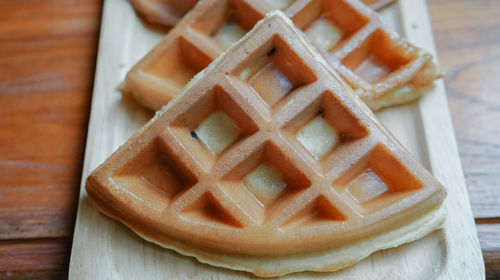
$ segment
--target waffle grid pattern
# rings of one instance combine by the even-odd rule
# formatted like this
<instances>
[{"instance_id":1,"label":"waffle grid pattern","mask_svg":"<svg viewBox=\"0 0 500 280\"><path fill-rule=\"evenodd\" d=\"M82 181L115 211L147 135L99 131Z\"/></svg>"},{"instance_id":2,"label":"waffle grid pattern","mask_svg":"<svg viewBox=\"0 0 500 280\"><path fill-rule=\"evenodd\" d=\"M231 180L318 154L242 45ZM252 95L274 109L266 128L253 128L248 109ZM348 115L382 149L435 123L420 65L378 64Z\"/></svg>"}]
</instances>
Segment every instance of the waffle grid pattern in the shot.
<instances>
[{"instance_id":1,"label":"waffle grid pattern","mask_svg":"<svg viewBox=\"0 0 500 280\"><path fill-rule=\"evenodd\" d=\"M298 28L304 31L334 69L338 71L372 109L377 109L385 104L379 100L389 92L403 85L410 85L416 90L430 87L434 78L434 65L431 61L431 55L409 44L382 22L379 15L357 0L295 0L283 9ZM266 1L228 0L206 0L200 2L166 37L157 47L134 67L128 75L127 82L132 92L140 97L150 107L157 109L168 102L174 95L178 93L194 74L200 71L228 47L245 33L273 7ZM389 102L397 103L399 98L395 92L395 99ZM400 96L400 102L409 101Z\"/></svg>"},{"instance_id":2,"label":"waffle grid pattern","mask_svg":"<svg viewBox=\"0 0 500 280\"><path fill-rule=\"evenodd\" d=\"M256 238L265 243L280 239L290 242L307 242L308 238L323 236L319 243L309 242L306 251L324 248L325 239L342 243L346 233L367 226L369 215L373 224L384 219L383 213L399 212L412 207L442 187L417 165L386 132L375 124L345 93L341 84L333 83L332 74L322 67L279 18L274 17L266 21L250 40L245 41L223 59L179 99L160 114L158 118L126 144L129 148L120 150L92 175L102 185L127 197L126 204L140 212L145 207L151 209L146 218L158 221L165 231L181 240L189 235L209 240L212 248L228 252L243 251L247 253L266 254L269 245L240 245L249 239ZM212 152L195 131L214 112L223 112L237 127L237 137L219 153ZM296 139L297 132L319 115L339 136L340 142L322 156L314 155ZM283 183L277 191L249 189L248 177L261 166L274 170ZM288 93L274 98L275 102L267 103L255 86L261 75L273 77L286 77L289 82L271 86L275 93L284 87ZM276 253L304 252L304 248L277 243L274 248ZM364 185L385 188L374 190L364 189Z\"/></svg>"},{"instance_id":3,"label":"waffle grid pattern","mask_svg":"<svg viewBox=\"0 0 500 280\"><path fill-rule=\"evenodd\" d=\"M130 0L131 3L136 11L145 17L145 19L152 23L167 26L173 26L196 4L197 0L182 0L184 1L166 0L161 1L153 0ZM364 3L372 8L372 9L377 10L395 1L393 0L363 0ZM273 7L278 8L289 5L293 0L267 0Z\"/></svg>"}]
</instances>

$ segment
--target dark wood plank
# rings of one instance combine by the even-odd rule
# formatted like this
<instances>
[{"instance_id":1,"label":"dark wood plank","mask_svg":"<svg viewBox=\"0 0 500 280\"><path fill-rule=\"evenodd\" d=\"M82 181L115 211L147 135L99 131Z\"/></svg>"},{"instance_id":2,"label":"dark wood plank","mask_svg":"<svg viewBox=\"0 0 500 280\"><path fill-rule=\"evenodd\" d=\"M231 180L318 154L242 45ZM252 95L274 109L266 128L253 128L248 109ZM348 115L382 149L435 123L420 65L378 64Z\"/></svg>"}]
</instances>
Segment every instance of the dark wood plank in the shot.
<instances>
[{"instance_id":1,"label":"dark wood plank","mask_svg":"<svg viewBox=\"0 0 500 280\"><path fill-rule=\"evenodd\" d=\"M487 279L500 279L500 218L489 220L481 220L477 227L479 237L485 261L486 269Z\"/></svg>"},{"instance_id":2,"label":"dark wood plank","mask_svg":"<svg viewBox=\"0 0 500 280\"><path fill-rule=\"evenodd\" d=\"M451 0L428 1L440 63L447 72L445 80L450 108L455 128L459 150L473 210L476 220L479 238L483 252L488 279L500 279L500 189L497 184L500 180L500 127L500 84L498 79L500 71L500 1L492 0L461 1Z\"/></svg>"},{"instance_id":3,"label":"dark wood plank","mask_svg":"<svg viewBox=\"0 0 500 280\"><path fill-rule=\"evenodd\" d=\"M478 0L474 1L460 0L428 1L435 40L437 45L440 63L447 72L445 79L451 112L454 124L464 171L474 213L476 218L495 217L500 216L500 189L497 184L500 180L500 127L500 84L498 80L500 71L500 1L494 0Z\"/></svg>"},{"instance_id":4,"label":"dark wood plank","mask_svg":"<svg viewBox=\"0 0 500 280\"><path fill-rule=\"evenodd\" d=\"M101 2L97 0L75 1L23 1L0 1L0 114L0 186L0 239L64 237L71 236L78 191L95 62Z\"/></svg>"},{"instance_id":5,"label":"dark wood plank","mask_svg":"<svg viewBox=\"0 0 500 280\"><path fill-rule=\"evenodd\" d=\"M67 247L69 243L67 239L37 239L35 240L26 240L0 241L0 279L63 279L66 274L68 263L68 252Z\"/></svg>"},{"instance_id":6,"label":"dark wood plank","mask_svg":"<svg viewBox=\"0 0 500 280\"><path fill-rule=\"evenodd\" d=\"M79 188L88 115L91 96L102 2L98 0L69 1L65 0L44 1L36 0L0 0L0 130L0 233L0 279L59 279L66 278L76 205Z\"/></svg>"},{"instance_id":7,"label":"dark wood plank","mask_svg":"<svg viewBox=\"0 0 500 280\"><path fill-rule=\"evenodd\" d=\"M57 237L70 235L72 230L73 211L75 206L78 187L84 135L86 120L86 114L81 112L85 107L86 100L77 100L78 92L50 92L46 93L28 93L0 94L0 104L5 104L6 108L0 112L0 125L4 133L0 134L0 169L4 176L0 176L0 239L12 238L45 237Z\"/></svg>"}]
</instances>

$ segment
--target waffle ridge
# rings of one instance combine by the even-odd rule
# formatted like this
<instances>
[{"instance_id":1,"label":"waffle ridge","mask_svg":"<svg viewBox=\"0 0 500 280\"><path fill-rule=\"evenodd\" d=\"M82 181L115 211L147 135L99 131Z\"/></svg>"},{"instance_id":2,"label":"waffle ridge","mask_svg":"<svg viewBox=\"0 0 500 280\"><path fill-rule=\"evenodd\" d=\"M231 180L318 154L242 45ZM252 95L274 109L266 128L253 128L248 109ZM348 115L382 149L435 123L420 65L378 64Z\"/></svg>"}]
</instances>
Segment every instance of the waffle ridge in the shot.
<instances>
[{"instance_id":1,"label":"waffle ridge","mask_svg":"<svg viewBox=\"0 0 500 280\"><path fill-rule=\"evenodd\" d=\"M130 2L136 11L148 21L152 23L169 27L174 25L196 4L197 0L184 0L180 1L170 0L130 0Z\"/></svg>"},{"instance_id":2,"label":"waffle ridge","mask_svg":"<svg viewBox=\"0 0 500 280\"><path fill-rule=\"evenodd\" d=\"M169 27L174 25L196 4L197 0L180 1L164 0L130 0L131 3L136 11L147 20L152 23ZM369 5L372 9L377 10L395 1L393 0L362 0L365 4ZM270 2L274 8L279 8L287 5L290 0L271 0Z\"/></svg>"},{"instance_id":3,"label":"waffle ridge","mask_svg":"<svg viewBox=\"0 0 500 280\"><path fill-rule=\"evenodd\" d=\"M292 19L297 27L306 33L331 66L342 76L371 109L376 110L386 106L408 102L417 98L431 87L438 74L431 55L407 42L385 24L378 14L357 0L295 0L284 8L285 13ZM156 110L171 100L195 74L205 68L208 64L247 31L273 7L263 0L256 1L242 0L203 0L171 30L169 34L149 53L130 70L126 77L127 91L131 92L143 105Z\"/></svg>"},{"instance_id":4,"label":"waffle ridge","mask_svg":"<svg viewBox=\"0 0 500 280\"><path fill-rule=\"evenodd\" d=\"M196 248L186 254L216 265L231 266L213 256L207 257L204 252L247 258L260 258L317 254L325 250L343 248L372 236L396 229L438 207L446 195L444 188L407 153L404 149L378 122L337 75L316 57L315 52L280 12L273 12L242 40L191 81L187 87L152 120L88 177L86 189L101 211L123 222L142 236L165 246L175 248ZM321 154L315 154L296 138L298 133L316 118L321 118L338 136L338 141ZM222 149L211 149L207 139L223 142L199 128L209 126L213 118L220 121L231 136ZM279 272L254 272L266 277L292 272L293 269ZM263 178L269 189L259 189L259 178ZM379 190L362 189L366 186L383 189ZM262 88L271 89L270 93L262 93Z\"/></svg>"}]
</instances>

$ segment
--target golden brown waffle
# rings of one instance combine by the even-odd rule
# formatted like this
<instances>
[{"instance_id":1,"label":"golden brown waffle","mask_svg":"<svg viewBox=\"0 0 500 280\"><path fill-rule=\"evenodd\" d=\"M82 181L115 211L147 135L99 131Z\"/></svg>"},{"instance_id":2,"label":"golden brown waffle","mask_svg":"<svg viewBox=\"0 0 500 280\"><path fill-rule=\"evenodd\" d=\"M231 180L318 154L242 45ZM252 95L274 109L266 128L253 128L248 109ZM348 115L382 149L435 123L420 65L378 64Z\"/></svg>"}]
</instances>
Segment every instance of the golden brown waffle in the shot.
<instances>
[{"instance_id":1,"label":"golden brown waffle","mask_svg":"<svg viewBox=\"0 0 500 280\"><path fill-rule=\"evenodd\" d=\"M184 0L180 1L166 0L130 0L132 4L139 14L140 14L152 23L163 25L169 27L174 25L196 4L197 0ZM367 5L373 9L377 10L395 1L393 0L361 0ZM285 4L291 0L271 0L270 3L276 2L279 6L279 2L285 3Z\"/></svg>"},{"instance_id":2,"label":"golden brown waffle","mask_svg":"<svg viewBox=\"0 0 500 280\"><path fill-rule=\"evenodd\" d=\"M161 25L169 27L174 25L196 4L197 0L130 0L131 3L136 11L147 20L152 23Z\"/></svg>"},{"instance_id":3,"label":"golden brown waffle","mask_svg":"<svg viewBox=\"0 0 500 280\"><path fill-rule=\"evenodd\" d=\"M438 211L446 194L444 188L423 168L409 154L375 118L370 111L304 38L283 13L277 11L272 13L227 52L194 78L179 95L89 176L86 187L87 193L103 213L121 221L144 238L209 264L252 272L260 276L275 276L303 270L333 271L350 265L377 250L395 246L420 238L440 225L445 217Z\"/></svg>"},{"instance_id":4,"label":"golden brown waffle","mask_svg":"<svg viewBox=\"0 0 500 280\"><path fill-rule=\"evenodd\" d=\"M181 90L193 76L204 68L224 50L244 35L268 11L276 7L282 7L299 28L303 30L335 70L339 72L369 106L373 110L399 103L404 103L417 98L432 86L437 74L431 55L405 41L383 23L379 15L356 0L312 0L282 1L261 0L256 1L244 0L201 0L189 15L185 16L157 46L132 68L126 79L126 88L144 105L155 110L160 108ZM269 5L269 1L275 4Z\"/></svg>"},{"instance_id":5,"label":"golden brown waffle","mask_svg":"<svg viewBox=\"0 0 500 280\"><path fill-rule=\"evenodd\" d=\"M378 10L387 6L390 4L395 2L397 0L362 0L363 3L368 6L374 10Z\"/></svg>"}]
</instances>

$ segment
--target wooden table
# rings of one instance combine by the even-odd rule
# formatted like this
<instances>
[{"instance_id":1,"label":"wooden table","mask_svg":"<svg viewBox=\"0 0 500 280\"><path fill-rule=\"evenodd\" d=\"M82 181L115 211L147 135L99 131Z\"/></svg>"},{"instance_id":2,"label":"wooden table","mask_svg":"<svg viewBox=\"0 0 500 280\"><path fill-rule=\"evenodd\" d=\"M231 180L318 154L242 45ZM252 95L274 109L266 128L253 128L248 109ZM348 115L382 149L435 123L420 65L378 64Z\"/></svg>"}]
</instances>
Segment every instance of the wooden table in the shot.
<instances>
[{"instance_id":1,"label":"wooden table","mask_svg":"<svg viewBox=\"0 0 500 280\"><path fill-rule=\"evenodd\" d=\"M94 73L102 0L69 1L5 0L0 3L0 279L50 279L66 277L79 186ZM500 189L498 185L500 178L500 56L500 0L428 0L440 63L448 71L445 80L462 160L486 265L488 278L500 278Z\"/></svg>"}]
</instances>

